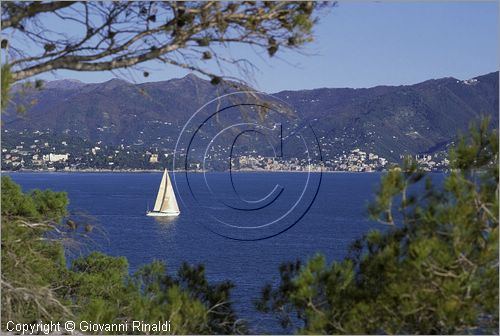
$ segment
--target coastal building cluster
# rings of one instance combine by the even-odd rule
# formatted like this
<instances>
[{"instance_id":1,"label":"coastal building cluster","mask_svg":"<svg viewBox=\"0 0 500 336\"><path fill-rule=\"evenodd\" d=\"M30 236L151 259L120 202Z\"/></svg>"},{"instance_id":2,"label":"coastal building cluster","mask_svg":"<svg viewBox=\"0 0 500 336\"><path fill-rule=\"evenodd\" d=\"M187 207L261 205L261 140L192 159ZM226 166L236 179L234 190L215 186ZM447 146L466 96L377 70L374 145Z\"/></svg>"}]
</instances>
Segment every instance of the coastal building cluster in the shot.
<instances>
[{"instance_id":1,"label":"coastal building cluster","mask_svg":"<svg viewBox=\"0 0 500 336\"><path fill-rule=\"evenodd\" d=\"M332 159L327 159L320 163L316 162L310 162L305 159L300 159L296 158L285 160L278 158L259 156L242 156L237 159L233 159L233 169L240 170L246 170L293 171L305 171L309 170L316 171L320 170L327 171L369 172L380 171L386 170L395 164L383 157L373 153L368 153L356 148L348 152L337 156ZM449 162L446 157L439 157L439 155L423 154L415 155L415 159L421 168L426 171L447 170Z\"/></svg>"},{"instance_id":2,"label":"coastal building cluster","mask_svg":"<svg viewBox=\"0 0 500 336\"><path fill-rule=\"evenodd\" d=\"M3 134L1 164L2 170L38 170L42 171L101 170L128 169L132 170L159 169L166 164L167 156L152 152L136 146L123 144L112 146L106 145L101 141L91 143L80 138L63 139L38 131L33 134L18 133L15 141L10 137L6 137L9 132L4 129Z\"/></svg>"},{"instance_id":3,"label":"coastal building cluster","mask_svg":"<svg viewBox=\"0 0 500 336\"><path fill-rule=\"evenodd\" d=\"M233 159L233 169L244 171L318 171L325 170L325 164L320 162L309 161L306 159L292 158L287 160L273 157L265 157L260 155L254 156L249 155L249 156L244 155Z\"/></svg>"},{"instance_id":4,"label":"coastal building cluster","mask_svg":"<svg viewBox=\"0 0 500 336\"><path fill-rule=\"evenodd\" d=\"M17 137L6 137L8 130L3 130L3 137L8 140L2 142L1 170L77 171L94 170L147 170L160 169L166 166L171 166L173 157L172 150L157 147L151 148L134 144L105 145L102 140L92 143L79 137L62 139L39 131L32 134L19 133ZM309 161L305 158L281 158L258 155L255 150L250 153L242 153L236 157L231 159L231 169L237 170L272 171L338 171L361 172L383 171L395 164L379 154L365 151L359 148L355 148L349 151L343 151L338 154L329 153L323 156L323 161L319 162ZM189 170L200 171L204 169L215 170L229 170L227 148L219 146L208 152L207 162L216 163L203 166L203 158L191 162L188 166ZM444 153L422 154L414 156L421 168L428 171L446 170L449 163Z\"/></svg>"},{"instance_id":5,"label":"coastal building cluster","mask_svg":"<svg viewBox=\"0 0 500 336\"><path fill-rule=\"evenodd\" d=\"M448 169L449 165L449 161L447 157L442 153L438 153L434 155L426 154L415 155L415 158L418 165L422 170L427 171L444 170Z\"/></svg>"},{"instance_id":6,"label":"coastal building cluster","mask_svg":"<svg viewBox=\"0 0 500 336\"><path fill-rule=\"evenodd\" d=\"M386 169L389 165L389 161L383 157L373 153L367 153L358 148L356 148L347 153L344 153L333 159L327 161L331 167L335 170L341 171L362 172L380 171Z\"/></svg>"}]
</instances>

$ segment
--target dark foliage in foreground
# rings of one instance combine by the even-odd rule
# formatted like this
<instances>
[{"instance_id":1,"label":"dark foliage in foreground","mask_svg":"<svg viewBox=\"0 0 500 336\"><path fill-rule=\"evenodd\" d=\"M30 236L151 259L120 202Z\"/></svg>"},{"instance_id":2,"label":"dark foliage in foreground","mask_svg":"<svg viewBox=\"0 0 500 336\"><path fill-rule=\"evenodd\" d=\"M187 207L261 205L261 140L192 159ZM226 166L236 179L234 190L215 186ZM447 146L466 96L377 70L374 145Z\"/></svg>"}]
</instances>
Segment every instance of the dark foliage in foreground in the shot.
<instances>
[{"instance_id":1,"label":"dark foliage in foreground","mask_svg":"<svg viewBox=\"0 0 500 336\"><path fill-rule=\"evenodd\" d=\"M281 281L277 287L265 286L257 306L261 311L275 314L286 327L294 326L292 322L300 322L297 332L319 334L363 334L378 333L415 334L498 333L499 294L498 261L498 132L488 132L488 121L483 121L480 126L472 126L470 136L464 137L450 155L453 171L437 186L416 167L409 159L402 168L395 168L383 177L374 202L370 207L370 213L373 218L391 226L387 232L374 231L353 243L350 255L342 261L327 265L323 256L316 256L303 265L292 263L286 264L280 269Z\"/></svg>"},{"instance_id":2,"label":"dark foliage in foreground","mask_svg":"<svg viewBox=\"0 0 500 336\"><path fill-rule=\"evenodd\" d=\"M96 252L74 260L70 268L66 266L64 243L73 241L68 238L81 228L70 219L64 225L61 220L67 214L66 207L69 202L65 193L36 190L25 194L8 176L2 176L2 309L3 322L10 321L29 323L39 320L63 321L67 319L91 321L95 323L115 323L140 319L146 322L170 321L171 329L169 333L186 334L242 333L246 331L245 323L237 320L230 302L230 292L233 286L230 282L211 284L206 279L203 266L192 266L185 264L179 269L176 276L168 275L164 263L156 261L144 266L131 277L128 272L128 263L125 257L112 257Z\"/></svg>"}]
</instances>

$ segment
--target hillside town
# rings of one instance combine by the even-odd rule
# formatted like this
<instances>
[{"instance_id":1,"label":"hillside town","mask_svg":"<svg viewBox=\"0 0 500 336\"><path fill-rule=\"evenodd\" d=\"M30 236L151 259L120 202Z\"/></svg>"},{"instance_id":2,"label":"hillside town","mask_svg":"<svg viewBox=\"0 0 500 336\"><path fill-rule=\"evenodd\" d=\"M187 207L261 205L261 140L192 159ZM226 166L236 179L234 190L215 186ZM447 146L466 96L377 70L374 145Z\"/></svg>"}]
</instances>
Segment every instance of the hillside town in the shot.
<instances>
[{"instance_id":1,"label":"hillside town","mask_svg":"<svg viewBox=\"0 0 500 336\"><path fill-rule=\"evenodd\" d=\"M3 141L1 150L2 154L1 166L4 171L28 170L37 171L130 171L157 170L172 165L173 151L164 149L148 148L122 144L113 146L104 144L100 141L93 143L78 138L62 140L57 138L53 138L42 132L38 132L27 137L18 137L16 141ZM210 152L206 158L206 162L214 162L218 164L204 165L203 158L189 163L188 169L193 171L212 170L221 171L230 169L244 171L321 171L371 172L383 171L396 164L375 153L364 151L358 148L335 155L330 155L321 162L311 162L304 158L277 158L252 153L232 158L230 167L228 162L228 148L220 148L218 152ZM447 169L448 161L442 153L433 154L419 154L414 157L424 171L442 171ZM3 130L4 140L9 131Z\"/></svg>"}]
</instances>

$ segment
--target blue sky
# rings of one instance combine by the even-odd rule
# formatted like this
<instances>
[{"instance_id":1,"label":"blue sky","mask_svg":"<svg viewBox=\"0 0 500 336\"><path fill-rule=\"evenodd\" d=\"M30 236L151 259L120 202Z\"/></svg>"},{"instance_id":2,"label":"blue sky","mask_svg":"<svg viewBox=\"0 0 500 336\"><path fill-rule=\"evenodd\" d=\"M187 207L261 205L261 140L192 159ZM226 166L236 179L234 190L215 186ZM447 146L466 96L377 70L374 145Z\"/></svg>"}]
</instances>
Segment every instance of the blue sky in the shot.
<instances>
[{"instance_id":1,"label":"blue sky","mask_svg":"<svg viewBox=\"0 0 500 336\"><path fill-rule=\"evenodd\" d=\"M381 2L341 2L329 12L315 29L316 41L306 46L302 53L291 52L279 53L277 57L270 59L263 53L259 55L245 47L232 48L229 52L236 56L247 56L259 69L254 75L256 88L268 92L325 87L370 87L378 85L391 85L412 84L429 79L452 76L461 80L499 70L499 2L423 2L415 3ZM148 78L142 77L141 72L121 74L120 77L138 82L164 80L185 76L188 72L174 67L156 63L150 63L146 66L151 70ZM49 79L73 78L88 82L102 82L118 76L110 72L90 73L61 71L51 74L45 74L40 78Z\"/></svg>"}]
</instances>

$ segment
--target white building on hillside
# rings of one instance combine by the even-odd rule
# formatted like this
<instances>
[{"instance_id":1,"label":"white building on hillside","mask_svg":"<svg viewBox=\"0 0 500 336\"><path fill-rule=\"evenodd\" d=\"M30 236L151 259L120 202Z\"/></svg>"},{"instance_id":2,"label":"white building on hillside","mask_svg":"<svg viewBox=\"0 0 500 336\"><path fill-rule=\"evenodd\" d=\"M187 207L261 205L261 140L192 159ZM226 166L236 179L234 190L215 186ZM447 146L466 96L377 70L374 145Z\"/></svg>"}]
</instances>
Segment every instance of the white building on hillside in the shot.
<instances>
[{"instance_id":1,"label":"white building on hillside","mask_svg":"<svg viewBox=\"0 0 500 336\"><path fill-rule=\"evenodd\" d=\"M43 155L43 160L46 162L63 162L68 160L69 154L55 154L51 153L47 155Z\"/></svg>"}]
</instances>

